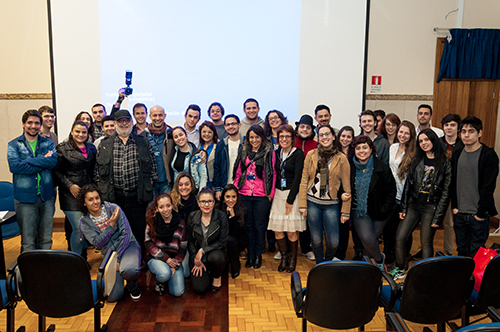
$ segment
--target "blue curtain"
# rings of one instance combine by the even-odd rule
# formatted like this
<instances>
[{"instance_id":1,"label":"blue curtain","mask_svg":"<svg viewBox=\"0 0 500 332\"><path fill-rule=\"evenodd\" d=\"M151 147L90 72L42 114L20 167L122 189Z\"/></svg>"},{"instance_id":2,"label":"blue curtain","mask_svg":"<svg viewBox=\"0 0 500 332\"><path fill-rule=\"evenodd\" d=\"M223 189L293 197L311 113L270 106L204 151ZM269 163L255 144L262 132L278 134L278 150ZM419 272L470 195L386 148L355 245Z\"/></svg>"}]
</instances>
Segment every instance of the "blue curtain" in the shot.
<instances>
[{"instance_id":1,"label":"blue curtain","mask_svg":"<svg viewBox=\"0 0 500 332\"><path fill-rule=\"evenodd\" d=\"M451 41L448 39L445 44L440 64L440 70L437 82L439 83L443 78L474 79L500 79L500 29L450 29Z\"/></svg>"}]
</instances>

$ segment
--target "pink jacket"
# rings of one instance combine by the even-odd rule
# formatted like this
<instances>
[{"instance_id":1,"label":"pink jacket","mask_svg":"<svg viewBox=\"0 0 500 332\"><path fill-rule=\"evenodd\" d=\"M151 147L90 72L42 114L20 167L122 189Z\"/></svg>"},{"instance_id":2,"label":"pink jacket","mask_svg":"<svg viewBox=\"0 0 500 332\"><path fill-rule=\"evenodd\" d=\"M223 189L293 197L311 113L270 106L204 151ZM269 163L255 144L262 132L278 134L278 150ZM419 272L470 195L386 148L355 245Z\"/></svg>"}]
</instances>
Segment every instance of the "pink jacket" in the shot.
<instances>
[{"instance_id":1,"label":"pink jacket","mask_svg":"<svg viewBox=\"0 0 500 332\"><path fill-rule=\"evenodd\" d=\"M247 175L255 175L255 176L255 180L246 180L244 186L239 190L239 194L247 196L252 196L265 197L265 185L264 180L259 178L255 174L256 169L255 165L248 167ZM233 185L237 186L242 173L241 170L240 164L237 165L236 176L233 181ZM276 172L273 172L273 182L270 199L274 198L275 190ZM276 158L274 153L272 153L272 160L273 170L276 162ZM250 159L246 156L246 165L250 164ZM264 178L264 174L262 174L262 178Z\"/></svg>"}]
</instances>

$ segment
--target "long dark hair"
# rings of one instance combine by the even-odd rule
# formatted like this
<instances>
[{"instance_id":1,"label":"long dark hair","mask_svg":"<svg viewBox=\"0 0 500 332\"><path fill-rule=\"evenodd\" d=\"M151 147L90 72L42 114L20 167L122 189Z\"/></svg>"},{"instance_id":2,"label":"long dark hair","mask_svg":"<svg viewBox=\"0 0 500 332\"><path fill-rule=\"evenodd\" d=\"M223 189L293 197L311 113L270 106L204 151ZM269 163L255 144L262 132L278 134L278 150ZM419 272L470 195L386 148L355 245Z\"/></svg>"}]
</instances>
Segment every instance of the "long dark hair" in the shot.
<instances>
[{"instance_id":1,"label":"long dark hair","mask_svg":"<svg viewBox=\"0 0 500 332\"><path fill-rule=\"evenodd\" d=\"M419 138L424 133L429 139L433 145L432 151L434 154L435 166L435 170L436 174L443 171L447 160L442 144L435 132L432 129L428 128L420 132L417 137L417 145L416 154L412 161L411 166L411 170L415 170L416 166L420 163L426 155L426 152L420 147Z\"/></svg>"},{"instance_id":2,"label":"long dark hair","mask_svg":"<svg viewBox=\"0 0 500 332\"><path fill-rule=\"evenodd\" d=\"M201 135L201 130L202 132L203 127L208 127L213 133L213 143L216 145L218 143L219 139L215 125L211 122L209 121L205 121L200 125L199 130L199 139L200 149L202 148L205 142L204 141Z\"/></svg>"},{"instance_id":3,"label":"long dark hair","mask_svg":"<svg viewBox=\"0 0 500 332\"><path fill-rule=\"evenodd\" d=\"M239 192L236 186L232 184L227 184L223 189L221 196L221 200L219 201L217 205L217 209L222 210L220 211L226 212L227 208L227 205L224 200L225 194L227 192L232 190L236 192L236 197L237 197L235 206L234 207L235 216L238 223L242 226L244 225L244 219L247 209L241 202L241 200Z\"/></svg>"},{"instance_id":4,"label":"long dark hair","mask_svg":"<svg viewBox=\"0 0 500 332\"><path fill-rule=\"evenodd\" d=\"M71 128L70 133L68 137L68 141L71 147L75 149L77 149L78 148L76 142L75 142L73 137L72 134L73 129L78 125L83 126L87 129L87 141L89 136L89 131L88 127L86 123L80 120L78 120L74 122Z\"/></svg>"},{"instance_id":5,"label":"long dark hair","mask_svg":"<svg viewBox=\"0 0 500 332\"><path fill-rule=\"evenodd\" d=\"M285 125L288 124L288 120L287 119L281 111L274 109L268 112L265 118L264 125L264 130L267 137L271 137L272 133L272 129L269 124L269 117L271 113L276 113L280 119L281 121L281 125Z\"/></svg>"},{"instance_id":6,"label":"long dark hair","mask_svg":"<svg viewBox=\"0 0 500 332\"><path fill-rule=\"evenodd\" d=\"M75 118L74 122L81 121L81 117L83 114L87 114L89 116L90 120L90 127L88 127L88 136L87 141L94 141L95 139L95 127L93 118L90 113L89 113L85 111L80 111Z\"/></svg>"}]
</instances>

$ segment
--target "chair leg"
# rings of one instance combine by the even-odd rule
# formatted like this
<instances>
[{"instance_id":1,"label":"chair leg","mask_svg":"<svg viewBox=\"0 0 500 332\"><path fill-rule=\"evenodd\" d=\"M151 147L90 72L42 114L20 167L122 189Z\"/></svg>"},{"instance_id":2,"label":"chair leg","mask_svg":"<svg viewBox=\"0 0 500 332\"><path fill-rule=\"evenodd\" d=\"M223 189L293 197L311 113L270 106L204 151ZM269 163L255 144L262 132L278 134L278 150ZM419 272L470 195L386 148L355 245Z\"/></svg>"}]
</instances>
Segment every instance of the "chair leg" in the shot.
<instances>
[{"instance_id":1,"label":"chair leg","mask_svg":"<svg viewBox=\"0 0 500 332\"><path fill-rule=\"evenodd\" d=\"M101 331L101 324L100 307L98 304L94 309L94 331L97 332Z\"/></svg>"},{"instance_id":2,"label":"chair leg","mask_svg":"<svg viewBox=\"0 0 500 332\"><path fill-rule=\"evenodd\" d=\"M469 318L468 314L469 314L467 309L467 305L464 305L461 310L461 328L462 328L469 325Z\"/></svg>"},{"instance_id":3,"label":"chair leg","mask_svg":"<svg viewBox=\"0 0 500 332\"><path fill-rule=\"evenodd\" d=\"M6 330L9 332L14 332L15 328L15 309L12 308L8 308L7 311L7 323Z\"/></svg>"},{"instance_id":4,"label":"chair leg","mask_svg":"<svg viewBox=\"0 0 500 332\"><path fill-rule=\"evenodd\" d=\"M45 332L46 321L45 316L39 315L38 320L38 331L41 332Z\"/></svg>"},{"instance_id":5,"label":"chair leg","mask_svg":"<svg viewBox=\"0 0 500 332\"><path fill-rule=\"evenodd\" d=\"M363 325L359 327L358 330L358 331L362 332L360 331L365 331L365 325Z\"/></svg>"},{"instance_id":6,"label":"chair leg","mask_svg":"<svg viewBox=\"0 0 500 332\"><path fill-rule=\"evenodd\" d=\"M441 323L437 324L437 332L446 332L446 323L444 322L445 323Z\"/></svg>"},{"instance_id":7,"label":"chair leg","mask_svg":"<svg viewBox=\"0 0 500 332\"><path fill-rule=\"evenodd\" d=\"M304 316L302 322L303 323L302 326L302 331L305 332L307 331L307 320Z\"/></svg>"}]
</instances>

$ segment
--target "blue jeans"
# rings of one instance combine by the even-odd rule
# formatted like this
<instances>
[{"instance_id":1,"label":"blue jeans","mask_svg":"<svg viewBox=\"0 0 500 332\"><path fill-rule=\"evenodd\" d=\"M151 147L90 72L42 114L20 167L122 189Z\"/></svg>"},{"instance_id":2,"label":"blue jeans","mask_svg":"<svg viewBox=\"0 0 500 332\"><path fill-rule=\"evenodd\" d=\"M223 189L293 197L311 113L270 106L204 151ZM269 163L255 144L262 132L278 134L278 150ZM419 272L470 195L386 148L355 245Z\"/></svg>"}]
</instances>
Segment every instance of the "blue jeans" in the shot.
<instances>
[{"instance_id":1,"label":"blue jeans","mask_svg":"<svg viewBox=\"0 0 500 332\"><path fill-rule=\"evenodd\" d=\"M119 271L116 275L116 282L108 298L107 302L113 302L117 301L121 299L124 293L124 280L128 281L127 282L127 288L131 291L138 287L137 282L140 272L141 252L140 245L135 242L131 242L128 246L124 252L119 263Z\"/></svg>"},{"instance_id":2,"label":"blue jeans","mask_svg":"<svg viewBox=\"0 0 500 332\"><path fill-rule=\"evenodd\" d=\"M241 194L241 200L247 209L245 221L245 230L248 236L249 243L248 244L248 258L252 260L266 251L266 234L270 205L270 200L266 197L246 196Z\"/></svg>"},{"instance_id":3,"label":"blue jeans","mask_svg":"<svg viewBox=\"0 0 500 332\"><path fill-rule=\"evenodd\" d=\"M155 274L157 283L164 283L168 282L168 288L170 293L174 296L178 297L182 295L185 290L184 281L184 277L183 264L180 265L178 271L177 269L172 277L172 268L167 264L161 260L154 258L148 261L148 266L152 273Z\"/></svg>"},{"instance_id":4,"label":"blue jeans","mask_svg":"<svg viewBox=\"0 0 500 332\"><path fill-rule=\"evenodd\" d=\"M465 256L474 257L480 247L485 245L489 235L490 220L490 216L487 215L484 220L477 220L473 214L465 214L459 212L453 216L454 224L454 228L456 236L456 240L458 255Z\"/></svg>"},{"instance_id":5,"label":"blue jeans","mask_svg":"<svg viewBox=\"0 0 500 332\"><path fill-rule=\"evenodd\" d=\"M311 234L312 247L316 258L316 263L318 264L324 261L328 261L333 259L339 243L339 227L340 221L339 206L338 204L328 205L322 205L307 201L307 218ZM323 230L324 230L326 242L326 252L323 254Z\"/></svg>"},{"instance_id":6,"label":"blue jeans","mask_svg":"<svg viewBox=\"0 0 500 332\"><path fill-rule=\"evenodd\" d=\"M21 252L37 249L51 249L52 241L53 221L53 217L55 210L55 197L43 202L39 195L36 203L24 203L14 200L17 220L21 233ZM35 240L38 236L38 247L35 248Z\"/></svg>"},{"instance_id":7,"label":"blue jeans","mask_svg":"<svg viewBox=\"0 0 500 332\"><path fill-rule=\"evenodd\" d=\"M369 256L373 258L379 263L382 259L378 241L378 237L382 234L385 224L386 226L387 219L383 220L373 220L367 213L362 217L358 217L356 209L351 211L351 216L354 228L355 228L364 248Z\"/></svg>"},{"instance_id":8,"label":"blue jeans","mask_svg":"<svg viewBox=\"0 0 500 332\"><path fill-rule=\"evenodd\" d=\"M170 185L169 185L168 181L165 181L161 182L157 181L153 183L153 197L155 198L161 193L166 193L171 191Z\"/></svg>"},{"instance_id":9,"label":"blue jeans","mask_svg":"<svg viewBox=\"0 0 500 332\"><path fill-rule=\"evenodd\" d=\"M63 211L70 222L72 228L72 232L70 238L71 250L76 253L81 255L84 245L83 237L80 230L79 223L80 219L83 215L83 213L79 211Z\"/></svg>"}]
</instances>

